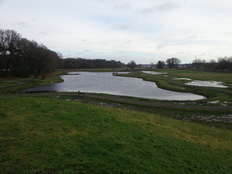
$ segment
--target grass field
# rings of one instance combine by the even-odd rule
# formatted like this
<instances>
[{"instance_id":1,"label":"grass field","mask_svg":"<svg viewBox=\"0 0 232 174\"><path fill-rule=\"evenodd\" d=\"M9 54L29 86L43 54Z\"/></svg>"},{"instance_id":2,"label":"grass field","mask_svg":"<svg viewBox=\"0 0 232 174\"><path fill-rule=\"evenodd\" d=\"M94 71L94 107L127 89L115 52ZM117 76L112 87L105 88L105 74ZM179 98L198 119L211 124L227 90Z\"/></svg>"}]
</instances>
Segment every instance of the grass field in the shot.
<instances>
[{"instance_id":1,"label":"grass field","mask_svg":"<svg viewBox=\"0 0 232 174\"><path fill-rule=\"evenodd\" d=\"M160 115L114 108L110 107L95 106L75 101L69 101L53 98L0 98L1 107L0 114L1 121L0 126L1 160L0 173L13 173L17 174L24 173L218 173L230 173L232 170L232 132L228 130L224 130L192 123L184 122L163 117Z\"/></svg>"},{"instance_id":2,"label":"grass field","mask_svg":"<svg viewBox=\"0 0 232 174\"><path fill-rule=\"evenodd\" d=\"M232 83L232 73L214 72L197 71L195 70L171 70L167 71L163 70L163 71L167 72L171 75L179 77L183 77L190 78L198 80L208 80L224 82L228 83Z\"/></svg>"}]
</instances>

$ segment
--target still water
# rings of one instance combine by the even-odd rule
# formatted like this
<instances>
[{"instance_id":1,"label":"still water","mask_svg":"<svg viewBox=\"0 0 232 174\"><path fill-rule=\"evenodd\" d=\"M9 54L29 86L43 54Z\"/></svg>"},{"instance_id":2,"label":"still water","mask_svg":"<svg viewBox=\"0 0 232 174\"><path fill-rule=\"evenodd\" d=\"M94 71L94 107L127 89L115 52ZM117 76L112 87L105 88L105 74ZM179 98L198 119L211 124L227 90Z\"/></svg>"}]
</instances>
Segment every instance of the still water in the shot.
<instances>
[{"instance_id":1,"label":"still water","mask_svg":"<svg viewBox=\"0 0 232 174\"><path fill-rule=\"evenodd\" d=\"M197 95L189 93L176 92L162 89L158 88L154 82L148 82L138 78L122 77L117 76L113 76L111 72L98 73L92 72L82 72L78 73L71 73L68 75L64 75L60 77L65 81L61 83L52 84L39 87L33 88L23 91L24 92L48 91L71 92L78 92L76 91L95 93L101 93L126 96L131 96L135 97L152 99L167 100L195 100L204 99L204 96ZM75 74L77 75L70 75Z\"/></svg>"}]
</instances>

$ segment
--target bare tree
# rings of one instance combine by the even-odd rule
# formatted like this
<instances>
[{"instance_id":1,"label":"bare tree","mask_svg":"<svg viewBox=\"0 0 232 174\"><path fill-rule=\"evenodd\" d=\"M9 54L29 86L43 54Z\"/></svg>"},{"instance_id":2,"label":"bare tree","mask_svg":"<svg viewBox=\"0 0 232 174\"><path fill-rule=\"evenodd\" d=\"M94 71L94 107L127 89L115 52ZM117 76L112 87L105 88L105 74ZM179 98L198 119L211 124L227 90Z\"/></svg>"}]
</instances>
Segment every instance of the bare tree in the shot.
<instances>
[{"instance_id":1,"label":"bare tree","mask_svg":"<svg viewBox=\"0 0 232 174\"><path fill-rule=\"evenodd\" d=\"M34 41L30 41L25 38L21 38L21 35L15 31L11 30L0 30L0 61L3 65L2 64L0 68L3 68L5 72L4 75L5 77L9 71L12 76L26 76L34 74L35 77L38 77L39 75L47 73L55 70L57 66L59 57L56 53L48 49L43 45L39 45Z\"/></svg>"},{"instance_id":2,"label":"bare tree","mask_svg":"<svg viewBox=\"0 0 232 174\"><path fill-rule=\"evenodd\" d=\"M135 61L131 61L127 64L128 68L134 69L136 66L136 65Z\"/></svg>"},{"instance_id":3,"label":"bare tree","mask_svg":"<svg viewBox=\"0 0 232 174\"><path fill-rule=\"evenodd\" d=\"M177 58L168 58L166 61L167 65L168 63L169 68L177 68L178 64L182 63L181 62L181 60Z\"/></svg>"},{"instance_id":4,"label":"bare tree","mask_svg":"<svg viewBox=\"0 0 232 174\"><path fill-rule=\"evenodd\" d=\"M218 58L218 63L216 68L217 70L226 71L232 71L232 57L220 57L222 58Z\"/></svg>"},{"instance_id":5,"label":"bare tree","mask_svg":"<svg viewBox=\"0 0 232 174\"><path fill-rule=\"evenodd\" d=\"M193 59L192 65L196 68L198 68L203 69L204 68L206 64L206 60L202 59L195 59L194 61Z\"/></svg>"},{"instance_id":6,"label":"bare tree","mask_svg":"<svg viewBox=\"0 0 232 174\"><path fill-rule=\"evenodd\" d=\"M157 68L161 69L165 66L165 62L163 61L158 61L157 64Z\"/></svg>"},{"instance_id":7,"label":"bare tree","mask_svg":"<svg viewBox=\"0 0 232 174\"><path fill-rule=\"evenodd\" d=\"M6 61L5 71L4 75L6 75L9 69L14 67L12 67L13 63L15 57L16 58L19 53L19 44L21 37L21 35L15 31L13 30L4 30L0 29L0 54L3 55L3 56Z\"/></svg>"}]
</instances>

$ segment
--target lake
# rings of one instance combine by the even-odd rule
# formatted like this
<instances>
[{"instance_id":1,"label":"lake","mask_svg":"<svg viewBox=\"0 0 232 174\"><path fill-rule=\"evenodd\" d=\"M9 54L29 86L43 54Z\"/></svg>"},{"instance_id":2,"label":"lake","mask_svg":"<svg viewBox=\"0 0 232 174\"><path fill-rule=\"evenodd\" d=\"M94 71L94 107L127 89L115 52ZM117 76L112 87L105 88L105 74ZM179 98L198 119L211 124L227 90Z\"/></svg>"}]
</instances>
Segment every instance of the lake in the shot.
<instances>
[{"instance_id":1,"label":"lake","mask_svg":"<svg viewBox=\"0 0 232 174\"><path fill-rule=\"evenodd\" d=\"M198 100L203 99L206 97L190 93L176 92L162 89L157 87L157 86L154 82L150 82L137 78L114 76L113 77L112 72L98 72L100 73L92 72L70 72L69 75L62 75L61 77L65 82L52 84L34 88L28 89L20 92L35 92L44 91L73 92L77 92L77 91L93 93L100 93L118 95L125 96L129 96L143 98L165 100Z\"/></svg>"}]
</instances>

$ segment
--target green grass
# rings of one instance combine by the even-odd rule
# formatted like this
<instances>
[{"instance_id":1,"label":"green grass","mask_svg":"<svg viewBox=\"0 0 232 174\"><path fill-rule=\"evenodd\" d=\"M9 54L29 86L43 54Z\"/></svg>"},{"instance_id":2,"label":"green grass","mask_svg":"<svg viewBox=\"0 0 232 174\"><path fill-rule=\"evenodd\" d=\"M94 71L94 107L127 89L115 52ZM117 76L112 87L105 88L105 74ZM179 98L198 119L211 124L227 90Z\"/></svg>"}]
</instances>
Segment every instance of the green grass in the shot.
<instances>
[{"instance_id":1,"label":"green grass","mask_svg":"<svg viewBox=\"0 0 232 174\"><path fill-rule=\"evenodd\" d=\"M167 89L177 91L186 91L183 89L183 85L179 84L176 84L170 83L170 78L166 77L165 77L162 75L155 75L144 73L140 71L135 71L137 72L132 72L128 74L119 74L118 76L132 77L139 78L140 78L146 81L156 82L157 86L163 88L163 89Z\"/></svg>"},{"instance_id":2,"label":"green grass","mask_svg":"<svg viewBox=\"0 0 232 174\"><path fill-rule=\"evenodd\" d=\"M67 74L67 71L61 70L59 71L58 71L48 74L44 80L41 80L41 77L35 78L37 79L29 78L0 78L0 95L3 94L3 95L7 94L11 94L16 93L21 90L30 88L38 86L41 86L53 83L58 83L64 81L58 76L62 75Z\"/></svg>"},{"instance_id":3,"label":"green grass","mask_svg":"<svg viewBox=\"0 0 232 174\"><path fill-rule=\"evenodd\" d=\"M163 72L168 72L168 74L173 76L182 77L191 78L197 80L208 80L224 82L228 83L232 83L232 73L214 72L209 72L193 70L157 70Z\"/></svg>"},{"instance_id":4,"label":"green grass","mask_svg":"<svg viewBox=\"0 0 232 174\"><path fill-rule=\"evenodd\" d=\"M195 80L212 81L216 81L223 82L230 88L222 89L222 90L219 88L210 89L206 89L199 87L187 87L188 89L190 88L195 90L192 91L200 89L200 93L208 97L209 101L217 101L215 100L224 101L232 101L232 97L231 93L232 89L232 73L214 72L208 72L192 70L162 70L162 72L168 72L169 78L178 77L185 78L189 78ZM181 83L181 81L177 81L175 82ZM186 82L184 81L183 81L182 84ZM226 91L221 91L224 90ZM229 92L224 92L227 91Z\"/></svg>"},{"instance_id":5,"label":"green grass","mask_svg":"<svg viewBox=\"0 0 232 174\"><path fill-rule=\"evenodd\" d=\"M214 101L218 100L222 102L228 101L231 102L232 100L232 74L230 73L219 73L207 72L188 70L159 70L159 71L169 73L166 75L153 75L140 72L132 72L128 74L120 74L120 76L142 78L143 80L155 82L159 88L170 90L182 92L188 92L198 94L207 97L207 101ZM208 88L196 86L192 86L186 85L185 86L184 81L176 80L174 80L175 77L182 77L195 79L200 80L204 80L219 81L224 82L230 87L225 89L215 88Z\"/></svg>"},{"instance_id":6,"label":"green grass","mask_svg":"<svg viewBox=\"0 0 232 174\"><path fill-rule=\"evenodd\" d=\"M224 130L192 123L184 122L163 117L157 114L151 114L108 107L95 106L83 103L50 98L31 98L0 98L1 109L0 112L0 143L1 149L0 158L1 162L0 173L18 173L118 173L207 173L230 173L232 170L232 148L231 144L232 136L232 132L228 130Z\"/></svg>"}]
</instances>

